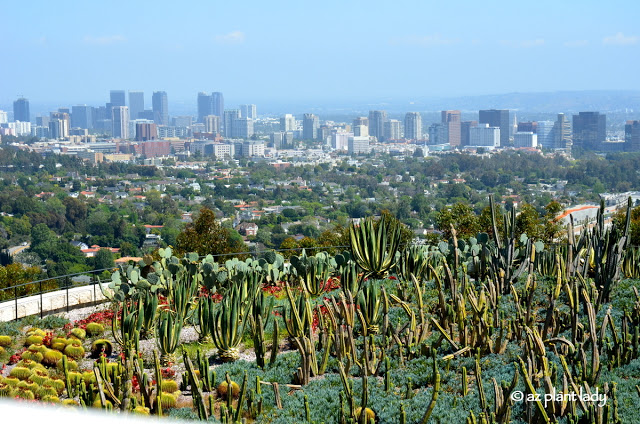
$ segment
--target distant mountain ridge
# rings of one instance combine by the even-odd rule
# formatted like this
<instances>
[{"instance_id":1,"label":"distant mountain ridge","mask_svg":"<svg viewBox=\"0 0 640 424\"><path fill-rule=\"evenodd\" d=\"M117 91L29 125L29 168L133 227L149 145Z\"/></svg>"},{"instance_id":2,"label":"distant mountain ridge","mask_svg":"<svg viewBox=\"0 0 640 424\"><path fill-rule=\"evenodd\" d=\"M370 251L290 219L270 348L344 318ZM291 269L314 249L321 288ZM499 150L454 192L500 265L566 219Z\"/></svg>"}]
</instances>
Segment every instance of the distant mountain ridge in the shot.
<instances>
[{"instance_id":1,"label":"distant mountain ridge","mask_svg":"<svg viewBox=\"0 0 640 424\"><path fill-rule=\"evenodd\" d=\"M627 109L640 110L640 90L593 90L589 91L566 91L535 93L509 93L503 94L431 99L424 97L415 100L413 106L418 107L422 106L426 110L443 110L447 108L466 110L490 109L494 108L499 109L521 110L531 112L556 112L600 111L604 112L613 111L623 111Z\"/></svg>"}]
</instances>

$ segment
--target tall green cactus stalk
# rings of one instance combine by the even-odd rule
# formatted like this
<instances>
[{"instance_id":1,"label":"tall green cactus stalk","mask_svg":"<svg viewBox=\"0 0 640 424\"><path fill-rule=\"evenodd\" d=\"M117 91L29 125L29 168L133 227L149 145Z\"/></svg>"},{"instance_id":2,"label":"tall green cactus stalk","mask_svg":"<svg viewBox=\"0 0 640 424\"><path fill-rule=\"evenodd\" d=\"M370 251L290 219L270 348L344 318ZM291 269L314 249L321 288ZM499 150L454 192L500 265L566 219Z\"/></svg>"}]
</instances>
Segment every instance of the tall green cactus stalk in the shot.
<instances>
[{"instance_id":1,"label":"tall green cactus stalk","mask_svg":"<svg viewBox=\"0 0 640 424\"><path fill-rule=\"evenodd\" d=\"M604 303L610 302L611 293L612 289L620 278L621 264L629 233L631 217L632 202L630 197L627 203L627 210L625 223L622 228L614 222L609 228L605 227L605 220L604 216L605 212L604 202L602 199L601 204L597 217L597 222L588 235L584 233L583 237L588 236L591 242L592 255L593 255L594 276L595 284L599 291L599 296L595 300L596 312L600 305Z\"/></svg>"},{"instance_id":2,"label":"tall green cactus stalk","mask_svg":"<svg viewBox=\"0 0 640 424\"><path fill-rule=\"evenodd\" d=\"M214 390L216 381L216 375L215 371L211 370L207 359L200 349L198 348L196 356L197 365L199 372L200 377L199 378L202 384L204 391L210 392Z\"/></svg>"},{"instance_id":3,"label":"tall green cactus stalk","mask_svg":"<svg viewBox=\"0 0 640 424\"><path fill-rule=\"evenodd\" d=\"M285 309L285 323L287 331L297 347L301 357L301 366L296 375L299 384L303 385L308 384L309 380L312 375L318 375L318 364L316 356L316 352L315 341L311 324L313 317L311 303L306 292L303 292L296 301L288 285L285 288L289 302L290 307Z\"/></svg>"},{"instance_id":4,"label":"tall green cactus stalk","mask_svg":"<svg viewBox=\"0 0 640 424\"><path fill-rule=\"evenodd\" d=\"M154 366L156 385L156 392L155 390L156 395L154 408L154 412L160 417L163 415L161 397L162 379L163 381L162 371L158 354L158 352L154 349Z\"/></svg>"},{"instance_id":5,"label":"tall green cactus stalk","mask_svg":"<svg viewBox=\"0 0 640 424\"><path fill-rule=\"evenodd\" d=\"M197 324L196 330L199 335L199 342L203 343L211 340L213 316L216 306L216 304L212 298L208 296L201 296L198 301L196 313L198 326Z\"/></svg>"},{"instance_id":6,"label":"tall green cactus stalk","mask_svg":"<svg viewBox=\"0 0 640 424\"><path fill-rule=\"evenodd\" d=\"M112 330L115 341L121 346L122 350L132 348L137 352L139 349L139 344L140 334L143 322L141 315L143 314L143 304L139 302L137 306L132 302L123 301L120 305L120 319L114 318L112 321Z\"/></svg>"},{"instance_id":7,"label":"tall green cactus stalk","mask_svg":"<svg viewBox=\"0 0 640 424\"><path fill-rule=\"evenodd\" d=\"M196 374L192 363L185 350L183 356L184 365L185 365L193 398L193 402L198 414L199 419L204 421L208 420L209 416L204 400L204 396L202 390L199 379ZM211 414L213 414L213 409L211 409Z\"/></svg>"},{"instance_id":8,"label":"tall green cactus stalk","mask_svg":"<svg viewBox=\"0 0 640 424\"><path fill-rule=\"evenodd\" d=\"M141 330L141 337L145 338L149 338L153 333L158 306L158 296L155 294L147 291L141 294L138 301L143 305L140 311L142 323Z\"/></svg>"},{"instance_id":9,"label":"tall green cactus stalk","mask_svg":"<svg viewBox=\"0 0 640 424\"><path fill-rule=\"evenodd\" d=\"M422 419L420 424L426 424L434 409L441 390L441 378L440 374L438 370L435 352L433 354L433 369L434 383L432 395L432 398Z\"/></svg>"},{"instance_id":10,"label":"tall green cactus stalk","mask_svg":"<svg viewBox=\"0 0 640 424\"><path fill-rule=\"evenodd\" d=\"M248 385L248 374L246 370L244 373L243 381L241 386L234 417L234 422L239 422L241 417L244 403L247 395ZM229 392L233 392L230 389ZM232 386L227 386L230 387Z\"/></svg>"},{"instance_id":11,"label":"tall green cactus stalk","mask_svg":"<svg viewBox=\"0 0 640 424\"><path fill-rule=\"evenodd\" d=\"M358 266L364 270L363 279L367 278L378 279L384 278L388 271L395 265L396 259L396 254L399 248L401 236L400 224L385 215L377 222L372 218L367 218L358 226L351 224L349 228L351 255Z\"/></svg>"},{"instance_id":12,"label":"tall green cactus stalk","mask_svg":"<svg viewBox=\"0 0 640 424\"><path fill-rule=\"evenodd\" d=\"M495 204L492 196L490 196L490 204L492 220L493 234L493 246L487 246L490 254L490 265L492 278L497 284L501 294L509 294L511 284L521 275L526 271L531 256L530 252L534 247L531 241L525 234L521 235L519 242L526 248L523 256L517 247L518 243L516 236L516 211L512 210L504 216L504 239L501 238L498 231ZM542 245L538 242L534 248L542 251ZM519 264L520 257L522 257Z\"/></svg>"},{"instance_id":13,"label":"tall green cactus stalk","mask_svg":"<svg viewBox=\"0 0 640 424\"><path fill-rule=\"evenodd\" d=\"M270 365L273 365L276 361L279 350L279 321L277 317L274 317L273 330L274 328L273 334L271 350L270 357Z\"/></svg>"},{"instance_id":14,"label":"tall green cactus stalk","mask_svg":"<svg viewBox=\"0 0 640 424\"><path fill-rule=\"evenodd\" d=\"M262 368L265 366L265 358L267 351L265 340L265 331L271 320L275 298L271 296L267 298L261 289L253 302L249 319L250 326L249 327L253 338L257 365Z\"/></svg>"},{"instance_id":15,"label":"tall green cactus stalk","mask_svg":"<svg viewBox=\"0 0 640 424\"><path fill-rule=\"evenodd\" d=\"M250 305L243 301L243 295L241 289L238 285L234 285L233 289L225 296L214 313L213 317L214 321L211 326L213 341L218 350L218 355L221 360L225 362L233 362L239 358L239 354L238 347L241 342L248 320L247 316Z\"/></svg>"},{"instance_id":16,"label":"tall green cactus stalk","mask_svg":"<svg viewBox=\"0 0 640 424\"><path fill-rule=\"evenodd\" d=\"M178 316L172 311L165 311L160 312L157 327L157 346L161 353L161 363L166 366L170 363L175 363L175 358L174 353L178 346L181 332L183 327L183 322L180 316Z\"/></svg>"}]
</instances>

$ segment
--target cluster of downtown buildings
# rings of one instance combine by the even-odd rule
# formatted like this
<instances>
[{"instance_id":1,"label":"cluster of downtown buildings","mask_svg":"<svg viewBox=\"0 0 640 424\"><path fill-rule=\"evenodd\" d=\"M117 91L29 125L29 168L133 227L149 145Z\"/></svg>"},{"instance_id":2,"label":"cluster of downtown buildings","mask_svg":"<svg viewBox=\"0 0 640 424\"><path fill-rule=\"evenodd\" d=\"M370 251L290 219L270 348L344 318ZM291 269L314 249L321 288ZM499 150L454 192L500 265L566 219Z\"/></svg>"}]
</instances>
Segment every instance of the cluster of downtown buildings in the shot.
<instances>
[{"instance_id":1,"label":"cluster of downtown buildings","mask_svg":"<svg viewBox=\"0 0 640 424\"><path fill-rule=\"evenodd\" d=\"M7 112L0 111L0 135L30 135L49 143L55 142L59 152L90 155L96 152L112 156L103 159L128 160L138 155L149 157L168 156L172 154L197 154L222 158L240 156L265 156L265 149L284 150L294 149L300 145L299 140L317 140L329 149L354 155L370 153L378 145L391 144L423 147L423 152L445 150L492 150L498 148L525 148L564 149L579 148L592 151L640 151L640 121L626 121L624 140L607 140L606 115L598 112L580 112L570 120L561 112L554 121L519 122L508 110L479 110L478 120L463 120L459 110L441 111L441 120L424 128L421 113L408 111L403 120L391 119L385 110L371 110L367 116L357 117L350 123L321 122L317 114L305 113L300 121L290 113L271 123L269 133L261 132L262 139L255 136L254 124L259 122L256 105L242 105L237 109L225 109L223 94L219 92L207 93L202 92L197 94L197 116L169 116L167 92L153 91L151 109L145 109L144 91L128 91L128 106L125 90L111 90L108 103L98 107L82 105L59 109L46 116L38 116L32 121L27 98L19 98L13 104L13 120L9 121ZM96 134L109 135L110 140L98 144Z\"/></svg>"}]
</instances>

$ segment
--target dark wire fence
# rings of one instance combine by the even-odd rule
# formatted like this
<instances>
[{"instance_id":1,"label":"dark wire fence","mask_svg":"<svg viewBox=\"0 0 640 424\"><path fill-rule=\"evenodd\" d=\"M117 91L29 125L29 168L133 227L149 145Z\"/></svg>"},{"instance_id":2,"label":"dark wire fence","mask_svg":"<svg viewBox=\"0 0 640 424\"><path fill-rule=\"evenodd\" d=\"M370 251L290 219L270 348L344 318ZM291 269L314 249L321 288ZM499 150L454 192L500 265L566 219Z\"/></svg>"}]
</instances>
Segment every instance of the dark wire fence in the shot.
<instances>
[{"instance_id":1,"label":"dark wire fence","mask_svg":"<svg viewBox=\"0 0 640 424\"><path fill-rule=\"evenodd\" d=\"M42 279L28 282L3 288L0 288L0 303L13 302L15 310L15 320L19 319L18 314L18 300L29 297L38 296L40 297L39 307L40 311L40 316L42 319L44 315L43 300L43 295L49 293L64 290L66 299L64 308L68 312L72 306L69 301L69 290L75 288L87 286L93 286L93 299L97 299L97 283L102 283L107 281L100 281L99 275L105 271L112 272L120 267L117 266L113 268L106 268ZM210 255L215 258L252 256L255 259L259 257L266 252L270 251L281 252L286 252L306 250L315 250L342 249L348 248L350 246L311 246L313 247L281 249L270 249L259 251L238 252ZM74 277L80 277L85 275L89 280L81 281L73 281ZM201 259L208 255L202 255Z\"/></svg>"}]
</instances>

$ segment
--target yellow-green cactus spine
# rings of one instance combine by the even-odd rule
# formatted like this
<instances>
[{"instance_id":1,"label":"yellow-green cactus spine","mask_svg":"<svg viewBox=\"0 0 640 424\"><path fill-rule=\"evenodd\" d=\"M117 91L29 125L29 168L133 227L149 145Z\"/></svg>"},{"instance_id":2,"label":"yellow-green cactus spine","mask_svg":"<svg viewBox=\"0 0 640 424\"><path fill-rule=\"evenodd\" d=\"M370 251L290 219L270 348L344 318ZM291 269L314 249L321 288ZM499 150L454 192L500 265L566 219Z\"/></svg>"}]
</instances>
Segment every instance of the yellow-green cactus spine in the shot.
<instances>
[{"instance_id":1,"label":"yellow-green cactus spine","mask_svg":"<svg viewBox=\"0 0 640 424\"><path fill-rule=\"evenodd\" d=\"M47 349L44 353L43 351L43 356L42 363L45 365L50 366L54 366L61 360L63 355L60 351L52 349Z\"/></svg>"},{"instance_id":2,"label":"yellow-green cactus spine","mask_svg":"<svg viewBox=\"0 0 640 424\"><path fill-rule=\"evenodd\" d=\"M86 332L84 329L80 328L75 328L71 330L70 335L70 336L79 340L84 340L86 337Z\"/></svg>"},{"instance_id":3,"label":"yellow-green cactus spine","mask_svg":"<svg viewBox=\"0 0 640 424\"><path fill-rule=\"evenodd\" d=\"M73 359L77 360L83 358L85 353L84 349L81 345L75 344L70 344L65 348L64 353L64 354Z\"/></svg>"},{"instance_id":4,"label":"yellow-green cactus spine","mask_svg":"<svg viewBox=\"0 0 640 424\"><path fill-rule=\"evenodd\" d=\"M24 343L25 346L29 346L33 344L42 344L43 340L43 336L42 336L34 334L27 337Z\"/></svg>"},{"instance_id":5,"label":"yellow-green cactus spine","mask_svg":"<svg viewBox=\"0 0 640 424\"><path fill-rule=\"evenodd\" d=\"M10 373L10 377L14 377L20 380L27 380L31 375L32 371L28 368L16 366L12 369Z\"/></svg>"},{"instance_id":6,"label":"yellow-green cactus spine","mask_svg":"<svg viewBox=\"0 0 640 424\"><path fill-rule=\"evenodd\" d=\"M86 333L91 336L96 336L102 334L104 331L104 327L103 325L99 323L91 322L86 325Z\"/></svg>"}]
</instances>

